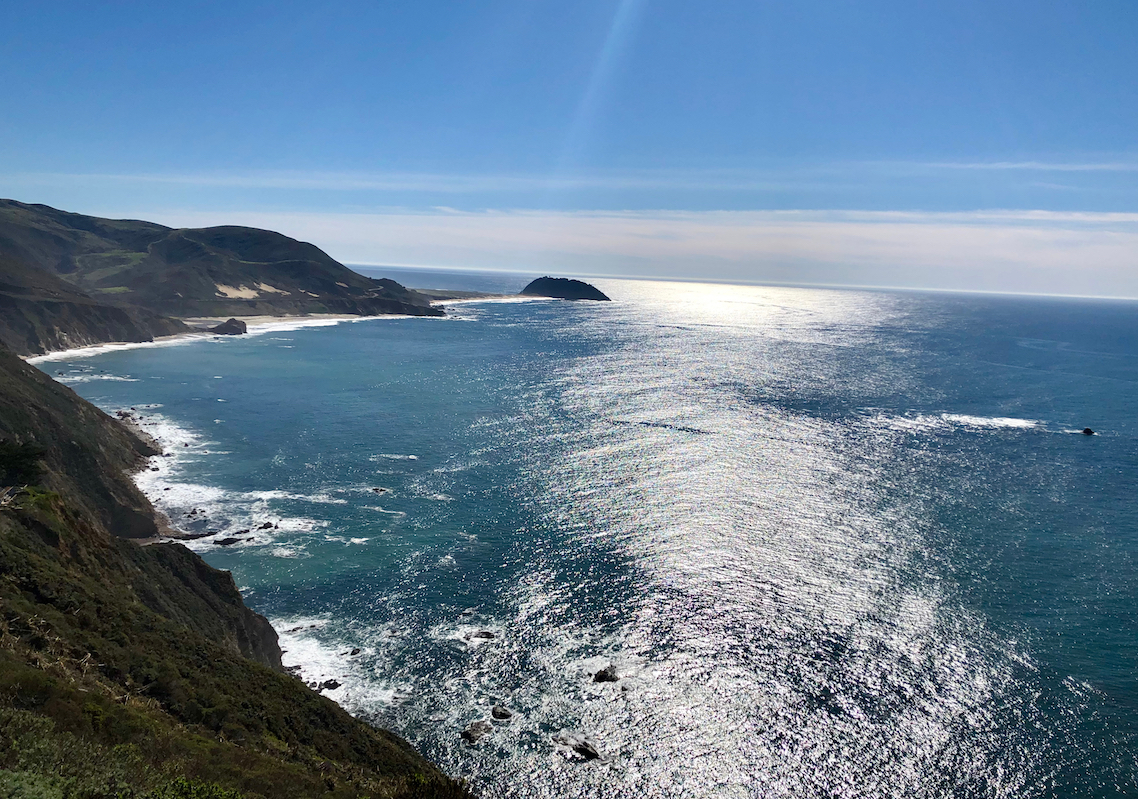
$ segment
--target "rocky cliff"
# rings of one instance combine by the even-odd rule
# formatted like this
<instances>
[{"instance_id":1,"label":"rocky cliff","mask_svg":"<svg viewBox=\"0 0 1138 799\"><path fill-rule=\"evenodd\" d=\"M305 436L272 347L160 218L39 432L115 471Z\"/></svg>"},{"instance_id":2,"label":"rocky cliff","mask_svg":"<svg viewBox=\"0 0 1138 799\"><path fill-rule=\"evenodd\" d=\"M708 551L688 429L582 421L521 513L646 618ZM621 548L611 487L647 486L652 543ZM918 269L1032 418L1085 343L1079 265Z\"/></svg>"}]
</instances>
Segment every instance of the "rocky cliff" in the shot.
<instances>
[{"instance_id":1,"label":"rocky cliff","mask_svg":"<svg viewBox=\"0 0 1138 799\"><path fill-rule=\"evenodd\" d=\"M112 341L136 342L152 340L156 337L186 332L189 328L179 321L139 308L113 306L96 300L53 274L0 251L0 344L24 356Z\"/></svg>"},{"instance_id":2,"label":"rocky cliff","mask_svg":"<svg viewBox=\"0 0 1138 799\"><path fill-rule=\"evenodd\" d=\"M154 452L153 446L11 353L0 350L0 794L17 785L37 796L132 797L249 797L464 796L462 787L446 779L399 738L363 724L283 671L276 635L266 620L246 607L229 574L212 568L180 544L145 544L159 529L155 513L127 473Z\"/></svg>"},{"instance_id":3,"label":"rocky cliff","mask_svg":"<svg viewBox=\"0 0 1138 799\"><path fill-rule=\"evenodd\" d=\"M523 295L578 300L610 301L609 297L592 285L576 279L556 278L545 276L532 281L519 293Z\"/></svg>"}]
</instances>

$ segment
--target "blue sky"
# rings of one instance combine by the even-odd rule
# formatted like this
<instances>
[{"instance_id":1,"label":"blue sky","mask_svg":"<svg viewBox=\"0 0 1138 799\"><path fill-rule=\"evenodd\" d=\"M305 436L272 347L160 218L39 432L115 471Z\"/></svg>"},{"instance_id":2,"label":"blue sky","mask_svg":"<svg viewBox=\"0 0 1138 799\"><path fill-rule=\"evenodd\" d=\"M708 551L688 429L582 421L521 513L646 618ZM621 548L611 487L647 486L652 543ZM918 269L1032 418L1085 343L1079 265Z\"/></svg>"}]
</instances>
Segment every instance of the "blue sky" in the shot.
<instances>
[{"instance_id":1,"label":"blue sky","mask_svg":"<svg viewBox=\"0 0 1138 799\"><path fill-rule=\"evenodd\" d=\"M419 2L9 4L0 10L0 77L6 111L0 119L0 194L88 213L142 217L178 226L232 222L265 225L315 242L343 261L413 265L1007 290L1138 295L1138 6L1133 2L809 2L631 0Z\"/></svg>"}]
</instances>

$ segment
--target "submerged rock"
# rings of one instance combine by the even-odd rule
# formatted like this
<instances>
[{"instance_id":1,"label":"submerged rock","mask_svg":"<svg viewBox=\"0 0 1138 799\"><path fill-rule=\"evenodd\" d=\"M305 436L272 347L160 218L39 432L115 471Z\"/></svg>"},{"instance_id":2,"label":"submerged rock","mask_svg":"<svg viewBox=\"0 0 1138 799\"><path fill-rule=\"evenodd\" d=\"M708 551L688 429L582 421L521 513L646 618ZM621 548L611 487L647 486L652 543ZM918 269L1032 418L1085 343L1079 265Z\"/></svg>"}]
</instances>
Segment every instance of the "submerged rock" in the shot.
<instances>
[{"instance_id":1,"label":"submerged rock","mask_svg":"<svg viewBox=\"0 0 1138 799\"><path fill-rule=\"evenodd\" d=\"M576 279L556 278L546 276L534 280L519 292L522 295L547 297L574 300L585 300L610 301L609 297L592 285Z\"/></svg>"},{"instance_id":2,"label":"submerged rock","mask_svg":"<svg viewBox=\"0 0 1138 799\"><path fill-rule=\"evenodd\" d=\"M610 664L603 669L595 673L592 680L597 683L606 682L617 682L619 678L614 666Z\"/></svg>"},{"instance_id":3,"label":"submerged rock","mask_svg":"<svg viewBox=\"0 0 1138 799\"><path fill-rule=\"evenodd\" d=\"M502 721L507 721L511 719L514 713L501 705L495 704L491 710L491 714L494 719Z\"/></svg>"},{"instance_id":4,"label":"submerged rock","mask_svg":"<svg viewBox=\"0 0 1138 799\"><path fill-rule=\"evenodd\" d=\"M486 630L480 630L472 633L469 633L464 636L465 640L493 640L496 636L493 632Z\"/></svg>"},{"instance_id":5,"label":"submerged rock","mask_svg":"<svg viewBox=\"0 0 1138 799\"><path fill-rule=\"evenodd\" d=\"M1088 427L1083 429L1082 432L1084 435L1091 436L1095 435L1095 431L1092 429Z\"/></svg>"},{"instance_id":6,"label":"submerged rock","mask_svg":"<svg viewBox=\"0 0 1138 799\"><path fill-rule=\"evenodd\" d=\"M600 759L601 755L593 742L581 735L563 732L553 738L554 743L568 750L575 755L586 761Z\"/></svg>"},{"instance_id":7,"label":"submerged rock","mask_svg":"<svg viewBox=\"0 0 1138 799\"><path fill-rule=\"evenodd\" d=\"M485 720L478 720L473 722L460 734L462 739L470 745L476 744L479 740L493 731L493 727L491 723Z\"/></svg>"},{"instance_id":8,"label":"submerged rock","mask_svg":"<svg viewBox=\"0 0 1138 799\"><path fill-rule=\"evenodd\" d=\"M342 684L334 679L330 679L321 683L318 690L334 690L339 688Z\"/></svg>"},{"instance_id":9,"label":"submerged rock","mask_svg":"<svg viewBox=\"0 0 1138 799\"><path fill-rule=\"evenodd\" d=\"M208 329L208 332L221 335L241 335L247 333L247 326L245 322L235 318L231 318L226 321L214 327Z\"/></svg>"}]
</instances>

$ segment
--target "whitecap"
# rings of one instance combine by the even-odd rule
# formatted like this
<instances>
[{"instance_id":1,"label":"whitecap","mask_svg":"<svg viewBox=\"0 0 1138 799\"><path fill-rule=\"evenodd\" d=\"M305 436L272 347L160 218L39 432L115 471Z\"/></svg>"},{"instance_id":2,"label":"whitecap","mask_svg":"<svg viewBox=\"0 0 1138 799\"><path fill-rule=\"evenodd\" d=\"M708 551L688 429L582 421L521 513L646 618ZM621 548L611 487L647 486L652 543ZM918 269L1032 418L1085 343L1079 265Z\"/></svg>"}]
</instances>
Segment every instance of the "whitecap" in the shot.
<instances>
[{"instance_id":1,"label":"whitecap","mask_svg":"<svg viewBox=\"0 0 1138 799\"><path fill-rule=\"evenodd\" d=\"M340 505L347 504L347 500L340 498L334 497L327 493L313 494L304 494L288 492L280 490L265 490L244 493L240 496L246 499L262 502L277 500L284 500L299 501L320 504L331 504Z\"/></svg>"},{"instance_id":2,"label":"whitecap","mask_svg":"<svg viewBox=\"0 0 1138 799\"><path fill-rule=\"evenodd\" d=\"M497 641L501 641L504 636L504 631L501 625L491 623L487 625L478 625L462 624L456 625L442 624L432 627L427 633L430 638L440 641L456 641L471 649L475 649L483 645ZM488 633L493 637L486 637L483 633Z\"/></svg>"},{"instance_id":3,"label":"whitecap","mask_svg":"<svg viewBox=\"0 0 1138 799\"><path fill-rule=\"evenodd\" d=\"M57 376L55 381L66 384L79 384L97 381L126 382L140 382L140 379L108 374L82 374L80 375L71 375Z\"/></svg>"},{"instance_id":4,"label":"whitecap","mask_svg":"<svg viewBox=\"0 0 1138 799\"><path fill-rule=\"evenodd\" d=\"M364 509L389 515L402 517L407 515L406 512L390 510L377 506L364 506Z\"/></svg>"},{"instance_id":5,"label":"whitecap","mask_svg":"<svg viewBox=\"0 0 1138 799\"><path fill-rule=\"evenodd\" d=\"M403 684L391 684L378 680L372 659L375 651L359 642L326 640L329 630L330 618L294 616L274 618L270 620L278 634L284 662L297 677L306 683L319 685L331 679L341 684L336 688L325 689L321 692L356 715L379 712L411 696L411 687ZM360 650L355 656L349 654L356 649Z\"/></svg>"},{"instance_id":6,"label":"whitecap","mask_svg":"<svg viewBox=\"0 0 1138 799\"><path fill-rule=\"evenodd\" d=\"M986 417L958 414L950 414L946 413L941 415L944 420L956 424L972 427L1022 429L1038 428L1042 423L1036 420L1007 417Z\"/></svg>"}]
</instances>

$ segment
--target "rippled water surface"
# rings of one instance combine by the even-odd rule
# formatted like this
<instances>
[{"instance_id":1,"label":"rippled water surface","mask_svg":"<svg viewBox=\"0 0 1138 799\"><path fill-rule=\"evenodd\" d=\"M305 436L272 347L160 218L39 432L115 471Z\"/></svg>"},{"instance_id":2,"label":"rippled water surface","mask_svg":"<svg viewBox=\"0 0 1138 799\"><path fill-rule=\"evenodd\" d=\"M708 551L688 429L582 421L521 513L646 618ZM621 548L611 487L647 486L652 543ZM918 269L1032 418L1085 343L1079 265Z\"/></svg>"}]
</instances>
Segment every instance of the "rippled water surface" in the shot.
<instances>
[{"instance_id":1,"label":"rippled water surface","mask_svg":"<svg viewBox=\"0 0 1138 799\"><path fill-rule=\"evenodd\" d=\"M210 534L190 544L215 565L232 570L252 606L271 617L306 680L343 683L327 693L359 716L399 731L453 774L468 776L486 797L645 797L1114 796L1138 793L1138 604L1136 486L1138 307L1132 303L602 281L615 303L491 302L455 305L449 319L381 319L323 327L270 329L258 335L39 363L108 410L131 407L172 452L139 477L151 497L187 530ZM515 714L472 747L458 734L497 703ZM602 757L586 763L572 747L588 741ZM596 682L593 675L611 665L616 681Z\"/></svg>"}]
</instances>

